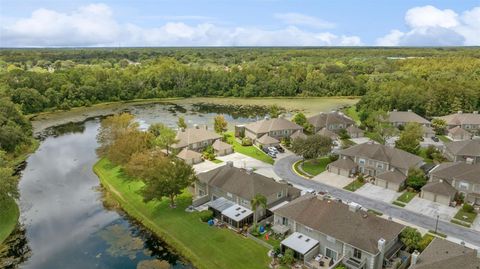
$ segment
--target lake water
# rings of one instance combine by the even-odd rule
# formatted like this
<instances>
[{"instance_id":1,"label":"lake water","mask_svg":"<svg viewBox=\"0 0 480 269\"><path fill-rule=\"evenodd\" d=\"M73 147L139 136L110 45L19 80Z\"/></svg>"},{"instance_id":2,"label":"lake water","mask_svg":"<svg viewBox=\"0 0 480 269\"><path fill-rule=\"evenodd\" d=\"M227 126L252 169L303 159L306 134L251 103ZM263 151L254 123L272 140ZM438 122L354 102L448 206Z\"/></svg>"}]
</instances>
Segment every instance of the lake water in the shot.
<instances>
[{"instance_id":1,"label":"lake water","mask_svg":"<svg viewBox=\"0 0 480 269\"><path fill-rule=\"evenodd\" d=\"M168 249L166 245L120 212L107 209L104 205L98 179L91 169L97 158L95 150L98 146L96 140L100 119L93 119L82 123L65 125L47 130L38 150L28 158L19 186L20 194L21 222L25 228L27 243L31 251L26 261L20 264L20 268L50 269L59 268L80 269L93 268L193 268L178 255ZM128 110L135 114L143 129L153 122L161 122L170 126L175 126L179 115L185 116L188 124L211 124L216 113L211 108L203 113L198 112L199 108L160 104L152 104L144 106L135 106ZM237 113L233 116L226 114L226 118L232 123L242 123L256 120L242 116Z\"/></svg>"}]
</instances>

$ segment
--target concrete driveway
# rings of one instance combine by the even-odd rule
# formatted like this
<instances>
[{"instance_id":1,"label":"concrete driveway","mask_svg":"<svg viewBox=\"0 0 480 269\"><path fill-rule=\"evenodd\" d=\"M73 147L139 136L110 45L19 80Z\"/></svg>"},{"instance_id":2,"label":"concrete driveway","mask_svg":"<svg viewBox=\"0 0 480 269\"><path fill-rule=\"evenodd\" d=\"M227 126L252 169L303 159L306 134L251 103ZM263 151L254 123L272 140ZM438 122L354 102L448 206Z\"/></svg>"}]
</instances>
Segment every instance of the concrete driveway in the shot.
<instances>
[{"instance_id":1,"label":"concrete driveway","mask_svg":"<svg viewBox=\"0 0 480 269\"><path fill-rule=\"evenodd\" d=\"M366 183L365 185L358 189L355 193L375 200L382 201L388 203L390 203L398 198L401 194L401 193L388 189L374 185L370 183Z\"/></svg>"},{"instance_id":2,"label":"concrete driveway","mask_svg":"<svg viewBox=\"0 0 480 269\"><path fill-rule=\"evenodd\" d=\"M444 143L440 140L437 142L434 141L430 138L424 138L424 140L420 142L420 146L424 148L428 147L428 146L432 145L439 149L443 149L444 145Z\"/></svg>"},{"instance_id":3,"label":"concrete driveway","mask_svg":"<svg viewBox=\"0 0 480 269\"><path fill-rule=\"evenodd\" d=\"M473 229L477 231L480 231L480 216L477 216L473 223L472 228Z\"/></svg>"},{"instance_id":4,"label":"concrete driveway","mask_svg":"<svg viewBox=\"0 0 480 269\"><path fill-rule=\"evenodd\" d=\"M441 220L450 221L454 216L457 213L458 209L445 205L424 199L417 197L415 197L403 208L413 211L436 219L437 215L439 215Z\"/></svg>"},{"instance_id":5,"label":"concrete driveway","mask_svg":"<svg viewBox=\"0 0 480 269\"><path fill-rule=\"evenodd\" d=\"M211 162L211 161L206 160L202 162L194 165L193 166L193 167L196 173L200 173L209 171L223 165L225 165L225 162L219 163L219 164Z\"/></svg>"},{"instance_id":6,"label":"concrete driveway","mask_svg":"<svg viewBox=\"0 0 480 269\"><path fill-rule=\"evenodd\" d=\"M354 180L353 178L350 178L340 175L326 171L325 171L312 178L312 180L337 188L343 188Z\"/></svg>"},{"instance_id":7,"label":"concrete driveway","mask_svg":"<svg viewBox=\"0 0 480 269\"><path fill-rule=\"evenodd\" d=\"M279 180L282 179L274 173L273 169L273 165L269 164L248 156L236 152L231 154L224 156L217 157L217 159L221 160L225 163L232 160L235 167L244 168L253 168L256 173Z\"/></svg>"}]
</instances>

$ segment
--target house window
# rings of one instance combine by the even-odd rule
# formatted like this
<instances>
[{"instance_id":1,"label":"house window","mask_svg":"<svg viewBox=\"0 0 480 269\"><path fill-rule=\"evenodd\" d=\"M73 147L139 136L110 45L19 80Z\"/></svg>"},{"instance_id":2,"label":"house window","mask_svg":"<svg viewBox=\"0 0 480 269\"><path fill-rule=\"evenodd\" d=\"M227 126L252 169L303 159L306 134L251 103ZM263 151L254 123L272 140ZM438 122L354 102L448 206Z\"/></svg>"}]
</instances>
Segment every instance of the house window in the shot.
<instances>
[{"instance_id":1,"label":"house window","mask_svg":"<svg viewBox=\"0 0 480 269\"><path fill-rule=\"evenodd\" d=\"M383 164L382 163L378 163L377 166L377 168L382 169L383 169Z\"/></svg>"},{"instance_id":2,"label":"house window","mask_svg":"<svg viewBox=\"0 0 480 269\"><path fill-rule=\"evenodd\" d=\"M460 182L459 184L459 188L464 190L468 190L469 188L469 184L464 182Z\"/></svg>"},{"instance_id":3,"label":"house window","mask_svg":"<svg viewBox=\"0 0 480 269\"><path fill-rule=\"evenodd\" d=\"M282 217L282 225L288 225L288 218Z\"/></svg>"},{"instance_id":4,"label":"house window","mask_svg":"<svg viewBox=\"0 0 480 269\"><path fill-rule=\"evenodd\" d=\"M359 164L365 164L365 159L359 159Z\"/></svg>"},{"instance_id":5,"label":"house window","mask_svg":"<svg viewBox=\"0 0 480 269\"><path fill-rule=\"evenodd\" d=\"M249 201L242 199L241 202L242 205L245 206L249 206Z\"/></svg>"},{"instance_id":6,"label":"house window","mask_svg":"<svg viewBox=\"0 0 480 269\"><path fill-rule=\"evenodd\" d=\"M326 256L332 258L332 260L336 261L337 257L337 252L334 252L336 251L329 249L331 248L326 248L325 253Z\"/></svg>"},{"instance_id":7,"label":"house window","mask_svg":"<svg viewBox=\"0 0 480 269\"><path fill-rule=\"evenodd\" d=\"M277 193L277 198L281 198L283 196L282 192L278 192L280 193Z\"/></svg>"},{"instance_id":8,"label":"house window","mask_svg":"<svg viewBox=\"0 0 480 269\"><path fill-rule=\"evenodd\" d=\"M353 254L354 258L361 259L362 253L361 251L355 248L354 247L354 251Z\"/></svg>"}]
</instances>

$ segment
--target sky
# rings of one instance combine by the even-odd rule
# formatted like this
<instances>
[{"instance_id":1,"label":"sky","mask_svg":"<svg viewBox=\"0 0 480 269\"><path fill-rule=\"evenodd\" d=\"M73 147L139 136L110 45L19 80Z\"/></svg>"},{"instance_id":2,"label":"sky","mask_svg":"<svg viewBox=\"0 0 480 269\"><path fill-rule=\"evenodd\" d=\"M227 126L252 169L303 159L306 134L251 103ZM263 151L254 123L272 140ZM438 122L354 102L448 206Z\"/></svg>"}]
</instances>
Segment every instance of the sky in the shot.
<instances>
[{"instance_id":1,"label":"sky","mask_svg":"<svg viewBox=\"0 0 480 269\"><path fill-rule=\"evenodd\" d=\"M208 0L106 0L97 2L81 0L0 0L0 47L91 47L164 46L480 46L480 0L445 0L429 1L415 0L274 0Z\"/></svg>"}]
</instances>

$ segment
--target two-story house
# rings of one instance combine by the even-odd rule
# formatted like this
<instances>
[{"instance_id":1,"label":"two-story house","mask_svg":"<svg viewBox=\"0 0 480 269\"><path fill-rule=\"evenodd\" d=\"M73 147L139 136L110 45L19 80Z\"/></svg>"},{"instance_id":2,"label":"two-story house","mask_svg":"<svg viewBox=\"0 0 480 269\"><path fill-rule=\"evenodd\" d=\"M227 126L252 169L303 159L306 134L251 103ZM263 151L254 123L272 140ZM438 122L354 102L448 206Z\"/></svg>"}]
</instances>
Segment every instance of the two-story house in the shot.
<instances>
[{"instance_id":1,"label":"two-story house","mask_svg":"<svg viewBox=\"0 0 480 269\"><path fill-rule=\"evenodd\" d=\"M480 163L480 139L473 139L475 140L458 141L450 142L445 144L444 150L444 154L447 159L453 162L461 162L476 163Z\"/></svg>"},{"instance_id":2,"label":"two-story house","mask_svg":"<svg viewBox=\"0 0 480 269\"><path fill-rule=\"evenodd\" d=\"M303 127L300 126L284 118L274 118L270 119L266 119L255 122L241 126L236 127L237 133L243 132L245 137L251 138L254 142L257 140L271 144L279 143L282 138L288 138L292 135L298 131L303 131Z\"/></svg>"},{"instance_id":3,"label":"two-story house","mask_svg":"<svg viewBox=\"0 0 480 269\"><path fill-rule=\"evenodd\" d=\"M321 113L307 118L307 120L314 128L313 132L316 133L322 129L326 129L333 132L337 132L342 129L346 129L350 126L356 124L353 120L340 112L334 111L327 113Z\"/></svg>"},{"instance_id":4,"label":"two-story house","mask_svg":"<svg viewBox=\"0 0 480 269\"><path fill-rule=\"evenodd\" d=\"M399 149L393 148L383 145L368 142L370 143L359 144L343 150L339 151L339 159L333 162L328 165L328 171L345 176L350 176L359 173L373 177L376 185L386 188L398 191L403 186L408 175L408 170L413 167L418 168L423 165L423 159L420 157Z\"/></svg>"},{"instance_id":5,"label":"two-story house","mask_svg":"<svg viewBox=\"0 0 480 269\"><path fill-rule=\"evenodd\" d=\"M421 125L422 126L430 126L431 124L429 121L415 113L411 110L405 111L400 111L394 110L388 113L388 120L392 125L396 127L400 126L404 126L409 123L416 123Z\"/></svg>"},{"instance_id":6,"label":"two-story house","mask_svg":"<svg viewBox=\"0 0 480 269\"><path fill-rule=\"evenodd\" d=\"M430 178L429 183L425 185L422 189L421 197L430 200L448 205L453 199L455 193L457 192L462 193L465 197L465 201L475 204L480 204L480 163L474 164L470 164L463 162L456 162L454 163L443 163L431 170L429 174ZM434 184L438 185L442 184L442 189L431 189ZM449 184L455 191L453 194L451 188L446 189Z\"/></svg>"},{"instance_id":7,"label":"two-story house","mask_svg":"<svg viewBox=\"0 0 480 269\"><path fill-rule=\"evenodd\" d=\"M291 200L301 195L299 190L286 183L277 182L273 179L254 172L252 169L245 169L234 167L232 162L227 162L226 164L215 169L202 173L198 174L198 180L194 185L194 198L193 205L197 206L205 203L209 203L209 207L219 215L223 215L222 211L225 210L224 205L219 209L215 201L219 199L221 204L225 204L223 201L227 200L231 202L233 206L237 205L252 211L251 200L258 194L263 195L267 200L266 208L257 208L256 214L258 220L272 215L269 209L283 202Z\"/></svg>"},{"instance_id":8,"label":"two-story house","mask_svg":"<svg viewBox=\"0 0 480 269\"><path fill-rule=\"evenodd\" d=\"M380 218L373 214L361 210L358 205L353 203L349 205L324 198L322 195L306 194L274 211L274 217L273 230L289 234L281 243L282 250L293 249L296 258L304 262L307 267L314 268L321 268L322 264L327 268L340 262L350 269L379 269L391 259L396 256L402 246L399 235L405 226L389 220Z\"/></svg>"},{"instance_id":9,"label":"two-story house","mask_svg":"<svg viewBox=\"0 0 480 269\"><path fill-rule=\"evenodd\" d=\"M177 143L171 146L173 148L179 150L186 148L195 151L199 152L209 146L215 144L213 143L222 137L220 135L212 131L208 130L208 127L206 126L201 127L196 125L192 128L180 129L177 133L176 137Z\"/></svg>"},{"instance_id":10,"label":"two-story house","mask_svg":"<svg viewBox=\"0 0 480 269\"><path fill-rule=\"evenodd\" d=\"M480 131L480 116L477 111L472 112L474 113L463 113L462 111L458 111L457 113L444 116L437 118L445 120L446 123L448 127L448 129L451 129L458 126L459 127L474 134L478 134Z\"/></svg>"},{"instance_id":11,"label":"two-story house","mask_svg":"<svg viewBox=\"0 0 480 269\"><path fill-rule=\"evenodd\" d=\"M480 251L472 249L462 245L451 242L447 240L436 237L423 251L421 254L416 251L412 254L411 264L409 269L450 269L454 268L471 269L476 269L480 268Z\"/></svg>"}]
</instances>

